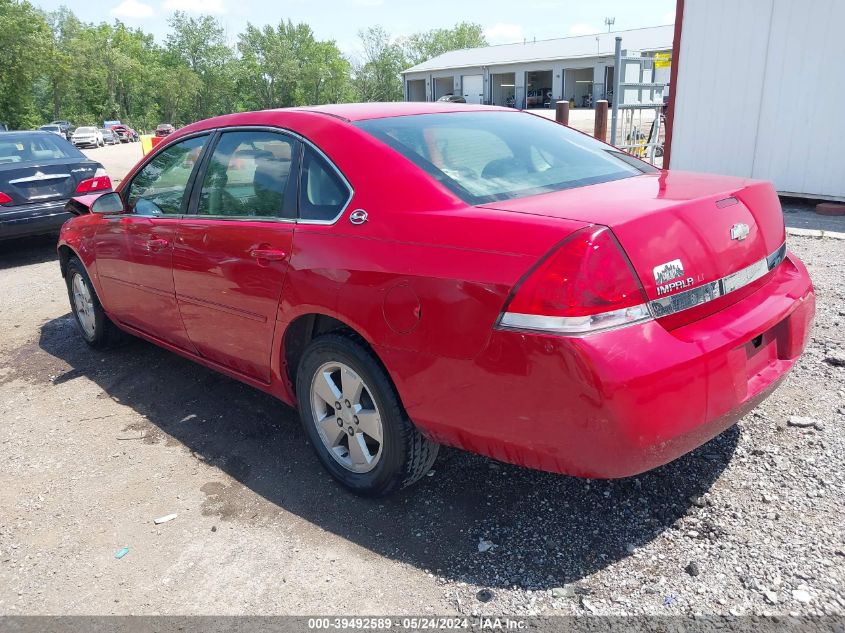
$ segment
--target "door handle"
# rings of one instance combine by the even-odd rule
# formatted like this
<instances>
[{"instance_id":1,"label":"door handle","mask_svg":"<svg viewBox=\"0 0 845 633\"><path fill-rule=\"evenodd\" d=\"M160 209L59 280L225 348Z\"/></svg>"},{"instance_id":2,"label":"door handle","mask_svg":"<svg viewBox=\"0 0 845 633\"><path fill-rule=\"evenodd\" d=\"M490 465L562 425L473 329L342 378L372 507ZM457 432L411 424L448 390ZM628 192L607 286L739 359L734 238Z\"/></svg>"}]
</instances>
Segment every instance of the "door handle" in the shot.
<instances>
[{"instance_id":1,"label":"door handle","mask_svg":"<svg viewBox=\"0 0 845 633\"><path fill-rule=\"evenodd\" d=\"M148 250L153 251L160 251L169 246L170 242L165 239L152 239L147 241L147 246Z\"/></svg>"},{"instance_id":2,"label":"door handle","mask_svg":"<svg viewBox=\"0 0 845 633\"><path fill-rule=\"evenodd\" d=\"M249 254L256 259L270 261L282 261L286 259L287 253L284 251L276 249L252 249Z\"/></svg>"}]
</instances>

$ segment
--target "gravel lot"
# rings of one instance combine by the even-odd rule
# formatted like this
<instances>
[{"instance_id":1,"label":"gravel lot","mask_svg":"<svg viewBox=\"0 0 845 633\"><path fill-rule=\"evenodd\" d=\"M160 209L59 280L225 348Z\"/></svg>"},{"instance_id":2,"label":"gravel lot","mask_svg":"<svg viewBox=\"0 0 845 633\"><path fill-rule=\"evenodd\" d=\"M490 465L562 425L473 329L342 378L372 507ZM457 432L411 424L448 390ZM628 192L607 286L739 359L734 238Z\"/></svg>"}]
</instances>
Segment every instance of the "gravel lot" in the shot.
<instances>
[{"instance_id":1,"label":"gravel lot","mask_svg":"<svg viewBox=\"0 0 845 633\"><path fill-rule=\"evenodd\" d=\"M845 385L845 344L844 240L790 238L790 246L807 262L818 291L818 320L806 355L779 390L738 425L685 458L639 477L617 481L591 481L533 472L452 450L442 450L432 473L412 489L382 501L361 500L343 491L323 472L300 431L294 412L267 396L146 343L134 340L103 354L88 349L75 332L54 253L54 238L0 246L0 284L4 289L0 335L0 614L536 614L845 613L845 475L842 468ZM172 512L178 517L159 526L152 520Z\"/></svg>"},{"instance_id":2,"label":"gravel lot","mask_svg":"<svg viewBox=\"0 0 845 633\"><path fill-rule=\"evenodd\" d=\"M143 156L142 150L140 141L133 143L123 143L118 145L106 146L102 148L86 149L81 150L85 155L92 159L100 162L105 168L114 183L117 184Z\"/></svg>"}]
</instances>

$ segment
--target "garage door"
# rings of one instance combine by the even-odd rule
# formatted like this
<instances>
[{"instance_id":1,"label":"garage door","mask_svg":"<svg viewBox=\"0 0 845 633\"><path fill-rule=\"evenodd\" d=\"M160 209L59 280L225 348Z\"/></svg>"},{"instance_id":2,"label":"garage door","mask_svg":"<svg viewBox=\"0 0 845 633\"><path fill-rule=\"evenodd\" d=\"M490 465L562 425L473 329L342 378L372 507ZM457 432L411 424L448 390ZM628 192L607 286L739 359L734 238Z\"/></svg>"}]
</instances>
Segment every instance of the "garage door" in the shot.
<instances>
[{"instance_id":1,"label":"garage door","mask_svg":"<svg viewBox=\"0 0 845 633\"><path fill-rule=\"evenodd\" d=\"M462 77L463 95L467 103L483 104L483 75L465 75Z\"/></svg>"}]
</instances>

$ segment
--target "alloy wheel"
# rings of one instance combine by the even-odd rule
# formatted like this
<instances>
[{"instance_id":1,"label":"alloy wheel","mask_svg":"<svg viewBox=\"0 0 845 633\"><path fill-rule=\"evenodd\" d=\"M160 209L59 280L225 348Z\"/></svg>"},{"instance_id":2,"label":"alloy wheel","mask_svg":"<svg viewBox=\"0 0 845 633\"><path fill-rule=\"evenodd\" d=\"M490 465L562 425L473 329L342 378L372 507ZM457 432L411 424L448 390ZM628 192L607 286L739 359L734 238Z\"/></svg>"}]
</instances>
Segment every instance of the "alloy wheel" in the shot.
<instances>
[{"instance_id":1,"label":"alloy wheel","mask_svg":"<svg viewBox=\"0 0 845 633\"><path fill-rule=\"evenodd\" d=\"M96 325L96 317L91 292L85 280L80 273L76 272L73 276L72 281L72 291L75 313L79 323L85 334L89 339L94 337Z\"/></svg>"},{"instance_id":2,"label":"alloy wheel","mask_svg":"<svg viewBox=\"0 0 845 633\"><path fill-rule=\"evenodd\" d=\"M319 436L327 450L340 465L354 473L367 473L375 468L382 454L383 438L383 428L379 411L371 392L361 376L344 363L333 361L322 364L313 375L310 389L313 419Z\"/></svg>"}]
</instances>

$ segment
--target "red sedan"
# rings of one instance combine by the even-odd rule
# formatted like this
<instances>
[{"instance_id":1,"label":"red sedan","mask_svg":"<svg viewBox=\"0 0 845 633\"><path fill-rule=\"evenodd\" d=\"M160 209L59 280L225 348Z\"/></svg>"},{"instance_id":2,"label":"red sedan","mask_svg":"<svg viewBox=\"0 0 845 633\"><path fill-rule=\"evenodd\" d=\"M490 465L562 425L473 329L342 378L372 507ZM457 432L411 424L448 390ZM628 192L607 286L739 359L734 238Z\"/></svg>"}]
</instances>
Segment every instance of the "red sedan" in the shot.
<instances>
[{"instance_id":1,"label":"red sedan","mask_svg":"<svg viewBox=\"0 0 845 633\"><path fill-rule=\"evenodd\" d=\"M612 478L633 475L675 459L725 430L769 394L801 355L815 312L813 287L803 264L786 249L782 209L770 183L659 170L585 135L528 113L474 105L397 103L330 106L234 114L196 123L174 133L121 182L116 193L75 199L76 216L63 226L59 247L61 266L80 333L94 348L106 345L117 327L297 405L305 430L327 470L359 494L384 494L413 482L428 471L442 443L528 467L588 477Z\"/></svg>"}]
</instances>

